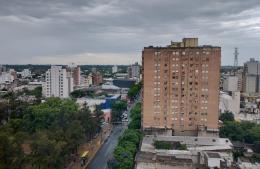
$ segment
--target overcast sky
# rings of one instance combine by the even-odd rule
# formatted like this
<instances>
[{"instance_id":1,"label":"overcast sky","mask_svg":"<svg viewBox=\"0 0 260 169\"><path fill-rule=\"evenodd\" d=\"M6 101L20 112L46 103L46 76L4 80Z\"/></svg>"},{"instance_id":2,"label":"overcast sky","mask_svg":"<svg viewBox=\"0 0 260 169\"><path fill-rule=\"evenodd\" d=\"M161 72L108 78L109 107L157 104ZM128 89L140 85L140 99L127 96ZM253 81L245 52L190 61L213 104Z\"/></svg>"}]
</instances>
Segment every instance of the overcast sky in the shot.
<instances>
[{"instance_id":1,"label":"overcast sky","mask_svg":"<svg viewBox=\"0 0 260 169\"><path fill-rule=\"evenodd\" d=\"M179 41L184 37L199 37L199 41L200 45L207 44L222 46L222 65L233 65L233 59L234 47L239 47L239 63L240 65L251 57L260 60L260 0L0 0L0 63L5 64L66 64L72 62L79 64L128 64L137 61L141 62L141 52L144 46L154 45L155 46L164 46L169 44L171 40Z\"/></svg>"}]
</instances>

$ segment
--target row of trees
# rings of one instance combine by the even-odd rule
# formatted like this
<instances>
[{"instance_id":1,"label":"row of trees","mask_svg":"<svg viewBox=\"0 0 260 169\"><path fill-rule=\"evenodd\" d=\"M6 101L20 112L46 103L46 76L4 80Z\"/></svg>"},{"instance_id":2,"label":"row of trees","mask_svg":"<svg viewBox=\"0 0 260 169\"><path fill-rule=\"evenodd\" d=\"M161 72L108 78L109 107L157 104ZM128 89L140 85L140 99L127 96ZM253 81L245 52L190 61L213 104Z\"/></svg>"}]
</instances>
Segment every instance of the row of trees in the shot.
<instances>
[{"instance_id":1,"label":"row of trees","mask_svg":"<svg viewBox=\"0 0 260 169\"><path fill-rule=\"evenodd\" d=\"M115 101L112 105L112 122L121 122L122 118L122 115L125 110L127 110L127 105L126 101L118 100L119 101Z\"/></svg>"},{"instance_id":2,"label":"row of trees","mask_svg":"<svg viewBox=\"0 0 260 169\"><path fill-rule=\"evenodd\" d=\"M71 92L71 96L74 98L90 97L93 98L95 96L94 91L87 91L80 89L78 90L73 90L75 91Z\"/></svg>"},{"instance_id":3,"label":"row of trees","mask_svg":"<svg viewBox=\"0 0 260 169\"><path fill-rule=\"evenodd\" d=\"M101 92L95 93L94 91L90 91L79 89L80 90L75 90L72 92L71 93L71 97L74 98L78 98L87 97L91 98L100 97L105 97L109 95L105 92Z\"/></svg>"},{"instance_id":4,"label":"row of trees","mask_svg":"<svg viewBox=\"0 0 260 169\"><path fill-rule=\"evenodd\" d=\"M72 100L63 100L56 98L49 98L46 102L37 105L29 106L21 112L21 116L10 119L7 124L0 127L0 168L22 169L28 167L40 169L57 169L61 168L76 155L79 145L85 140L91 139L100 129L103 118L103 114L99 108L92 114L86 106L82 109L79 109L78 105Z\"/></svg>"},{"instance_id":5,"label":"row of trees","mask_svg":"<svg viewBox=\"0 0 260 169\"><path fill-rule=\"evenodd\" d=\"M257 123L248 122L244 121L240 122L235 121L234 118L233 114L230 112L226 112L222 114L221 114L220 118L224 123L223 125L220 129L220 136L223 137L227 137L234 141L239 141L250 144L254 144L256 142L260 141L260 125L256 124Z\"/></svg>"},{"instance_id":6,"label":"row of trees","mask_svg":"<svg viewBox=\"0 0 260 169\"><path fill-rule=\"evenodd\" d=\"M141 103L137 103L131 110L130 114L131 120L131 121L128 126L129 129L140 129L141 127Z\"/></svg>"},{"instance_id":7,"label":"row of trees","mask_svg":"<svg viewBox=\"0 0 260 169\"><path fill-rule=\"evenodd\" d=\"M254 123L248 122L242 122L230 121L226 121L222 127L220 129L220 136L223 137L227 137L234 141L238 141L250 144L253 144L260 143L260 125ZM260 153L260 148L259 151Z\"/></svg>"},{"instance_id":8,"label":"row of trees","mask_svg":"<svg viewBox=\"0 0 260 169\"><path fill-rule=\"evenodd\" d=\"M141 139L142 136L140 131L141 119L141 105L139 102L131 111L131 116L132 120L130 124L129 123L129 127L120 138L117 146L115 149L113 154L114 158L113 160L109 161L108 165L110 169L133 169L134 167L134 158L136 153L138 149L139 143Z\"/></svg>"},{"instance_id":9,"label":"row of trees","mask_svg":"<svg viewBox=\"0 0 260 169\"><path fill-rule=\"evenodd\" d=\"M131 87L128 92L128 97L130 100L134 100L137 95L140 91L142 87L142 83L141 82L137 84L135 84L132 86Z\"/></svg>"}]
</instances>

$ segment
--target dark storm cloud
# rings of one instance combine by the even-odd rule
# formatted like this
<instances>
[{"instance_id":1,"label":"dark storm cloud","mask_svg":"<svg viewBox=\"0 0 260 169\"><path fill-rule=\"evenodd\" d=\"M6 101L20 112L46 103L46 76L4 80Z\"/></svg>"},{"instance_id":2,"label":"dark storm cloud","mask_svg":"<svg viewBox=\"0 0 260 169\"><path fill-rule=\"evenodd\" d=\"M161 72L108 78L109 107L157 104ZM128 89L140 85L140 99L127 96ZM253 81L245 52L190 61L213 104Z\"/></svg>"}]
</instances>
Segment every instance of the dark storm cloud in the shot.
<instances>
[{"instance_id":1,"label":"dark storm cloud","mask_svg":"<svg viewBox=\"0 0 260 169\"><path fill-rule=\"evenodd\" d=\"M207 44L218 45L223 48L222 64L232 64L233 52L233 48L237 45L240 49L240 64L250 57L260 58L258 54L260 35L260 4L259 0L157 0L47 0L0 0L0 35L1 39L0 57L2 63L57 63L76 62L84 64L87 63L111 63L112 60L118 63L128 63L139 59L143 46L154 45L166 45L172 40L179 40L183 37L194 36L199 37L201 44Z\"/></svg>"}]
</instances>

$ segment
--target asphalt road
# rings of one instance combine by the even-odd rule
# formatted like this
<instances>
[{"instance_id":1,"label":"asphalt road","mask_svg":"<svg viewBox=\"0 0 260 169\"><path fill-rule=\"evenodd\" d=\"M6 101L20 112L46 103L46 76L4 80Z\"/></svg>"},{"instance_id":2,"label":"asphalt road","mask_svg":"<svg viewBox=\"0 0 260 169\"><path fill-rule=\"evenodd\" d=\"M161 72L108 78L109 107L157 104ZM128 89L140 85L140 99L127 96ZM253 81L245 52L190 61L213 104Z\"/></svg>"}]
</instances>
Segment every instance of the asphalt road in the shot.
<instances>
[{"instance_id":1,"label":"asphalt road","mask_svg":"<svg viewBox=\"0 0 260 169\"><path fill-rule=\"evenodd\" d=\"M96 155L92 161L88 166L86 169L105 169L107 165L107 162L112 155L113 151L117 144L118 140L118 139L122 134L124 130L122 126L120 125L119 125L115 127L114 126L113 131L107 140L102 146L100 150L98 151Z\"/></svg>"},{"instance_id":2,"label":"asphalt road","mask_svg":"<svg viewBox=\"0 0 260 169\"><path fill-rule=\"evenodd\" d=\"M93 160L91 162L86 169L105 169L107 165L108 160L112 157L113 152L118 142L119 137L122 135L126 128L126 125L128 124L123 125L119 124L113 128L113 132L111 134L108 138L106 142L105 142L97 153ZM127 112L128 114L129 122L130 120L130 111L133 107L136 104L132 104L134 105L131 105ZM137 98L136 103L138 100Z\"/></svg>"}]
</instances>

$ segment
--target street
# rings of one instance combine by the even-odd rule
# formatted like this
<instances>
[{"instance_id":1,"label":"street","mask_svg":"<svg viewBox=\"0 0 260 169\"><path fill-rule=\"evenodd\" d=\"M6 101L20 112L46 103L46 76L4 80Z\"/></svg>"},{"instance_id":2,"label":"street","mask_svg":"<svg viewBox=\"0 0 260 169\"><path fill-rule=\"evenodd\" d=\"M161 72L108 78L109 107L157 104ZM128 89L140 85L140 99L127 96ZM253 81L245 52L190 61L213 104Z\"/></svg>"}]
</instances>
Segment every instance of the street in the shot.
<instances>
[{"instance_id":1,"label":"street","mask_svg":"<svg viewBox=\"0 0 260 169\"><path fill-rule=\"evenodd\" d=\"M116 126L114 126L113 131L106 141L102 146L86 169L105 169L107 165L108 160L112 157L113 152L118 142L119 137L122 135L126 128L126 125L124 124L120 124ZM136 104L132 104L134 105L131 105L127 112L129 117L130 117L130 112L130 111L133 107ZM129 119L130 122L130 118Z\"/></svg>"},{"instance_id":2,"label":"street","mask_svg":"<svg viewBox=\"0 0 260 169\"><path fill-rule=\"evenodd\" d=\"M124 131L122 127L122 125L119 125L114 127L113 131L107 140L102 146L92 161L88 166L87 169L105 169L107 162L112 155L113 151L117 144L118 140L118 139Z\"/></svg>"}]
</instances>

